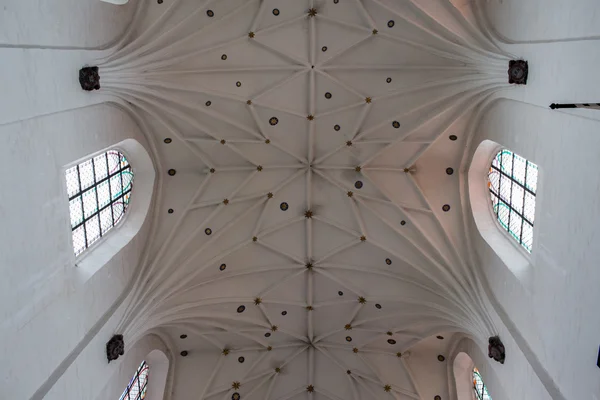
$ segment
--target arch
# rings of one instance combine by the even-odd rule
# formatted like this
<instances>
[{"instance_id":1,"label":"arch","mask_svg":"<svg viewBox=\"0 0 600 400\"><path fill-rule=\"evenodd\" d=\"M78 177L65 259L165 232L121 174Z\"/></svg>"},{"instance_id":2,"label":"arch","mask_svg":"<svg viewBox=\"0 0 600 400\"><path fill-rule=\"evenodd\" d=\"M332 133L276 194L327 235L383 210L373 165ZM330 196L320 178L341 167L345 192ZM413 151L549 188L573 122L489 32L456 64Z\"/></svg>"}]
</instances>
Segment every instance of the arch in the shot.
<instances>
[{"instance_id":1,"label":"arch","mask_svg":"<svg viewBox=\"0 0 600 400\"><path fill-rule=\"evenodd\" d=\"M104 153L110 150L117 150L122 152L128 159L135 175L135 191L132 196L127 212L118 227L113 228L112 232L96 242L93 246L83 253L75 263L85 278L90 277L104 265L131 241L143 225L149 210L154 186L155 172L152 160L143 146L134 139L127 139L99 152Z\"/></svg>"},{"instance_id":2,"label":"arch","mask_svg":"<svg viewBox=\"0 0 600 400\"><path fill-rule=\"evenodd\" d=\"M482 237L504 263L518 279L524 282L529 279L532 267L529 259L524 252L517 248L510 238L500 229L495 215L490 205L490 193L488 187L488 174L492 160L503 147L499 144L490 140L484 140L478 147L474 154L468 173L468 189L472 212L478 230Z\"/></svg>"},{"instance_id":3,"label":"arch","mask_svg":"<svg viewBox=\"0 0 600 400\"><path fill-rule=\"evenodd\" d=\"M148 400L158 400L163 398L167 384L170 363L166 354L161 349L153 349L146 357L146 361L152 372L151 378L148 383L147 396Z\"/></svg>"},{"instance_id":4,"label":"arch","mask_svg":"<svg viewBox=\"0 0 600 400\"><path fill-rule=\"evenodd\" d=\"M456 386L457 398L459 400L473 400L474 398L472 384L472 372L475 365L470 356L464 352L460 352L454 360L453 365L454 378Z\"/></svg>"}]
</instances>

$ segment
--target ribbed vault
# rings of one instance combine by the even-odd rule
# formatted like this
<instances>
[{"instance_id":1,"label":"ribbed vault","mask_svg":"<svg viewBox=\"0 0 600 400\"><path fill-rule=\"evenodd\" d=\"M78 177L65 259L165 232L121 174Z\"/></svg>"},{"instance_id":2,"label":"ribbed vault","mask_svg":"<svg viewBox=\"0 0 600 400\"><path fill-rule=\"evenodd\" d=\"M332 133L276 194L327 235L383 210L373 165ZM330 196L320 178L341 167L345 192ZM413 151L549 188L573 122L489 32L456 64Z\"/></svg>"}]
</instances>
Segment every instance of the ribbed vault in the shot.
<instances>
[{"instance_id":1,"label":"ribbed vault","mask_svg":"<svg viewBox=\"0 0 600 400\"><path fill-rule=\"evenodd\" d=\"M169 0L140 4L127 43L99 64L102 90L117 95L155 137L164 171L159 223L152 253L135 287L132 304L120 327L129 343L153 329L164 329L183 350L202 354L203 366L198 372L201 399L271 399L355 399L419 399L403 355L421 340L441 332L462 332L482 341L495 332L483 306L476 274L465 251L459 181L460 163L473 114L485 98L505 85L508 58L447 1L339 0Z\"/></svg>"}]
</instances>

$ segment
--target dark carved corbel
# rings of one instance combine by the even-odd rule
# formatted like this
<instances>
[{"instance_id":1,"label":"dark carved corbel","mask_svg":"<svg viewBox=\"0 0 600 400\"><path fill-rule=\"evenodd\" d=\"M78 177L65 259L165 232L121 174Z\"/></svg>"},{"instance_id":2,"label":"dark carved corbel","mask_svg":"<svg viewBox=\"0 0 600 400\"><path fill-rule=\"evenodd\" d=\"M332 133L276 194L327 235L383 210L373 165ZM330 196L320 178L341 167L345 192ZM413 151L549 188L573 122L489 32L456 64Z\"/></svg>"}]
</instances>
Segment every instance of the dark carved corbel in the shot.
<instances>
[{"instance_id":1,"label":"dark carved corbel","mask_svg":"<svg viewBox=\"0 0 600 400\"><path fill-rule=\"evenodd\" d=\"M117 334L112 337L106 344L106 350L107 358L109 363L114 360L117 360L120 356L124 355L124 350L125 348L123 335Z\"/></svg>"},{"instance_id":2,"label":"dark carved corbel","mask_svg":"<svg viewBox=\"0 0 600 400\"><path fill-rule=\"evenodd\" d=\"M80 69L79 74L79 81L81 86L83 90L89 91L98 90L100 89L100 82L99 69L96 65L92 67L84 67Z\"/></svg>"},{"instance_id":3,"label":"dark carved corbel","mask_svg":"<svg viewBox=\"0 0 600 400\"><path fill-rule=\"evenodd\" d=\"M505 359L505 348L502 342L498 336L494 336L489 338L488 352L488 356L498 362L504 365Z\"/></svg>"},{"instance_id":4,"label":"dark carved corbel","mask_svg":"<svg viewBox=\"0 0 600 400\"><path fill-rule=\"evenodd\" d=\"M528 62L523 60L511 60L509 63L509 68L508 72L509 80L509 84L526 85L528 77Z\"/></svg>"}]
</instances>

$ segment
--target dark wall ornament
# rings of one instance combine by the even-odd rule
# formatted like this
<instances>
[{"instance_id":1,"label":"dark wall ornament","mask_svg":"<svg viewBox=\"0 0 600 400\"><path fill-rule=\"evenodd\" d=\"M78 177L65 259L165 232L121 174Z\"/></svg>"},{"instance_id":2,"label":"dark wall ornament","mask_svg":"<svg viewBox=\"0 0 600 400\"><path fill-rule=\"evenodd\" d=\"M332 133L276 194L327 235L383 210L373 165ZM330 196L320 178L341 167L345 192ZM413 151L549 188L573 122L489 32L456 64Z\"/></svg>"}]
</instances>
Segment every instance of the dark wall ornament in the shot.
<instances>
[{"instance_id":1,"label":"dark wall ornament","mask_svg":"<svg viewBox=\"0 0 600 400\"><path fill-rule=\"evenodd\" d=\"M99 69L96 65L92 67L84 67L80 69L79 74L79 81L82 89L86 91L100 90L100 82Z\"/></svg>"},{"instance_id":2,"label":"dark wall ornament","mask_svg":"<svg viewBox=\"0 0 600 400\"><path fill-rule=\"evenodd\" d=\"M526 85L528 77L528 62L523 60L511 60L509 63L509 68L508 72L509 80L509 84Z\"/></svg>"},{"instance_id":3,"label":"dark wall ornament","mask_svg":"<svg viewBox=\"0 0 600 400\"><path fill-rule=\"evenodd\" d=\"M124 355L124 340L123 335L116 334L107 342L106 347L106 353L109 364L112 360L117 360L120 356Z\"/></svg>"},{"instance_id":4,"label":"dark wall ornament","mask_svg":"<svg viewBox=\"0 0 600 400\"><path fill-rule=\"evenodd\" d=\"M488 353L489 358L492 358L499 363L504 364L505 360L505 347L499 337L500 336L494 336L489 338Z\"/></svg>"}]
</instances>

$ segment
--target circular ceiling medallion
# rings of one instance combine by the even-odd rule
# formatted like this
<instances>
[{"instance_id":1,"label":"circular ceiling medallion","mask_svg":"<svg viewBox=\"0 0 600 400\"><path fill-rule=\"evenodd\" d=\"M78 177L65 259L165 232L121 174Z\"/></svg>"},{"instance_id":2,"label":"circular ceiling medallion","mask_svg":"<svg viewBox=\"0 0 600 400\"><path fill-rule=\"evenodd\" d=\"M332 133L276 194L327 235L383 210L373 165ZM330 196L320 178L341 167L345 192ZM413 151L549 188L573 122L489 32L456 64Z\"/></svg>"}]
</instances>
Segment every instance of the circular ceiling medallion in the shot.
<instances>
[{"instance_id":1,"label":"circular ceiling medallion","mask_svg":"<svg viewBox=\"0 0 600 400\"><path fill-rule=\"evenodd\" d=\"M338 295L341 296L345 295L344 294L342 291L338 291Z\"/></svg>"},{"instance_id":2,"label":"circular ceiling medallion","mask_svg":"<svg viewBox=\"0 0 600 400\"><path fill-rule=\"evenodd\" d=\"M212 103L211 101L206 101L205 105L207 106L205 107L210 107Z\"/></svg>"},{"instance_id":3,"label":"circular ceiling medallion","mask_svg":"<svg viewBox=\"0 0 600 400\"><path fill-rule=\"evenodd\" d=\"M274 117L271 117L269 121L269 123L272 127L273 126L277 125L279 121L278 118Z\"/></svg>"},{"instance_id":4,"label":"circular ceiling medallion","mask_svg":"<svg viewBox=\"0 0 600 400\"><path fill-rule=\"evenodd\" d=\"M386 80L387 83L391 83L392 82L392 78L390 77L389 76Z\"/></svg>"},{"instance_id":5,"label":"circular ceiling medallion","mask_svg":"<svg viewBox=\"0 0 600 400\"><path fill-rule=\"evenodd\" d=\"M393 121L392 125L395 129L399 129L401 125L398 121Z\"/></svg>"},{"instance_id":6,"label":"circular ceiling medallion","mask_svg":"<svg viewBox=\"0 0 600 400\"><path fill-rule=\"evenodd\" d=\"M226 268L227 267L225 263L224 263L220 265L219 269L220 271L224 271Z\"/></svg>"},{"instance_id":7,"label":"circular ceiling medallion","mask_svg":"<svg viewBox=\"0 0 600 400\"><path fill-rule=\"evenodd\" d=\"M449 166L446 170L446 172L448 175L452 175L454 173L454 169L450 167Z\"/></svg>"},{"instance_id":8,"label":"circular ceiling medallion","mask_svg":"<svg viewBox=\"0 0 600 400\"><path fill-rule=\"evenodd\" d=\"M280 10L276 8L274 9L273 9L272 13L274 14L272 15L279 16L280 14Z\"/></svg>"},{"instance_id":9,"label":"circular ceiling medallion","mask_svg":"<svg viewBox=\"0 0 600 400\"><path fill-rule=\"evenodd\" d=\"M241 398L240 394L236 392L234 394L233 392L231 399L234 400L240 400Z\"/></svg>"},{"instance_id":10,"label":"circular ceiling medallion","mask_svg":"<svg viewBox=\"0 0 600 400\"><path fill-rule=\"evenodd\" d=\"M227 60L227 58L228 58L226 54L223 54L221 57L222 60Z\"/></svg>"},{"instance_id":11,"label":"circular ceiling medallion","mask_svg":"<svg viewBox=\"0 0 600 400\"><path fill-rule=\"evenodd\" d=\"M330 99L332 98L332 94L330 92L326 92L324 96L325 96L326 99Z\"/></svg>"},{"instance_id":12,"label":"circular ceiling medallion","mask_svg":"<svg viewBox=\"0 0 600 400\"><path fill-rule=\"evenodd\" d=\"M437 336L437 339L442 340L445 338L442 336Z\"/></svg>"},{"instance_id":13,"label":"circular ceiling medallion","mask_svg":"<svg viewBox=\"0 0 600 400\"><path fill-rule=\"evenodd\" d=\"M207 10L206 15L207 13L207 16L212 18L212 16L213 18L215 14L214 14L213 10Z\"/></svg>"},{"instance_id":14,"label":"circular ceiling medallion","mask_svg":"<svg viewBox=\"0 0 600 400\"><path fill-rule=\"evenodd\" d=\"M397 342L393 339L388 339L387 342L391 345L395 345Z\"/></svg>"},{"instance_id":15,"label":"circular ceiling medallion","mask_svg":"<svg viewBox=\"0 0 600 400\"><path fill-rule=\"evenodd\" d=\"M459 138L455 135L450 135L449 138L451 141L455 141Z\"/></svg>"},{"instance_id":16,"label":"circular ceiling medallion","mask_svg":"<svg viewBox=\"0 0 600 400\"><path fill-rule=\"evenodd\" d=\"M237 312L240 313L244 312L246 308L244 305L241 305L237 308Z\"/></svg>"},{"instance_id":17,"label":"circular ceiling medallion","mask_svg":"<svg viewBox=\"0 0 600 400\"><path fill-rule=\"evenodd\" d=\"M334 127L334 129L335 131L339 131L341 128L341 126L336 124Z\"/></svg>"},{"instance_id":18,"label":"circular ceiling medallion","mask_svg":"<svg viewBox=\"0 0 600 400\"><path fill-rule=\"evenodd\" d=\"M212 229L210 228L206 228L205 230L205 234L207 235L211 235L212 233Z\"/></svg>"},{"instance_id":19,"label":"circular ceiling medallion","mask_svg":"<svg viewBox=\"0 0 600 400\"><path fill-rule=\"evenodd\" d=\"M406 225L406 221L404 220L403 220L399 223L403 226Z\"/></svg>"},{"instance_id":20,"label":"circular ceiling medallion","mask_svg":"<svg viewBox=\"0 0 600 400\"><path fill-rule=\"evenodd\" d=\"M441 396L437 395L434 397L434 400L441 400Z\"/></svg>"},{"instance_id":21,"label":"circular ceiling medallion","mask_svg":"<svg viewBox=\"0 0 600 400\"><path fill-rule=\"evenodd\" d=\"M281 315L284 316L288 315L287 314L287 311L282 311Z\"/></svg>"},{"instance_id":22,"label":"circular ceiling medallion","mask_svg":"<svg viewBox=\"0 0 600 400\"><path fill-rule=\"evenodd\" d=\"M450 211L451 208L450 205L446 204L442 207L442 209L445 213L446 212Z\"/></svg>"},{"instance_id":23,"label":"circular ceiling medallion","mask_svg":"<svg viewBox=\"0 0 600 400\"><path fill-rule=\"evenodd\" d=\"M180 339L186 339L187 338L187 334L182 334L181 336L180 334Z\"/></svg>"},{"instance_id":24,"label":"circular ceiling medallion","mask_svg":"<svg viewBox=\"0 0 600 400\"><path fill-rule=\"evenodd\" d=\"M168 213L171 214L175 213L174 212L174 210L172 209L168 209Z\"/></svg>"},{"instance_id":25,"label":"circular ceiling medallion","mask_svg":"<svg viewBox=\"0 0 600 400\"><path fill-rule=\"evenodd\" d=\"M272 335L270 334L272 333L268 332L263 335L268 338Z\"/></svg>"},{"instance_id":26,"label":"circular ceiling medallion","mask_svg":"<svg viewBox=\"0 0 600 400\"><path fill-rule=\"evenodd\" d=\"M361 189L363 186L363 182L361 181L356 181L354 186L355 186L356 189Z\"/></svg>"},{"instance_id":27,"label":"circular ceiling medallion","mask_svg":"<svg viewBox=\"0 0 600 400\"><path fill-rule=\"evenodd\" d=\"M238 88L242 86L242 84L239 80L238 82L237 80L236 85Z\"/></svg>"},{"instance_id":28,"label":"circular ceiling medallion","mask_svg":"<svg viewBox=\"0 0 600 400\"><path fill-rule=\"evenodd\" d=\"M445 361L445 357L442 355L438 355L437 357L438 361L443 362Z\"/></svg>"},{"instance_id":29,"label":"circular ceiling medallion","mask_svg":"<svg viewBox=\"0 0 600 400\"><path fill-rule=\"evenodd\" d=\"M164 143L168 144L172 143L172 139L170 138L165 138L164 141Z\"/></svg>"},{"instance_id":30,"label":"circular ceiling medallion","mask_svg":"<svg viewBox=\"0 0 600 400\"><path fill-rule=\"evenodd\" d=\"M395 26L395 22L394 20L389 20L391 21L388 21L387 25L390 29L391 28Z\"/></svg>"},{"instance_id":31,"label":"circular ceiling medallion","mask_svg":"<svg viewBox=\"0 0 600 400\"><path fill-rule=\"evenodd\" d=\"M383 307L379 304L375 304L375 306L377 309L381 309Z\"/></svg>"},{"instance_id":32,"label":"circular ceiling medallion","mask_svg":"<svg viewBox=\"0 0 600 400\"><path fill-rule=\"evenodd\" d=\"M170 169L169 168L168 173L170 176L174 176L176 174L176 170L174 169Z\"/></svg>"},{"instance_id":33,"label":"circular ceiling medallion","mask_svg":"<svg viewBox=\"0 0 600 400\"><path fill-rule=\"evenodd\" d=\"M283 211L287 211L289 208L289 206L287 202L282 202L280 205L280 209Z\"/></svg>"},{"instance_id":34,"label":"circular ceiling medallion","mask_svg":"<svg viewBox=\"0 0 600 400\"><path fill-rule=\"evenodd\" d=\"M351 342L352 341L352 337L348 336L345 338L347 342Z\"/></svg>"},{"instance_id":35,"label":"circular ceiling medallion","mask_svg":"<svg viewBox=\"0 0 600 400\"><path fill-rule=\"evenodd\" d=\"M244 363L245 359L242 355L241 357L238 358L238 362L240 363Z\"/></svg>"},{"instance_id":36,"label":"circular ceiling medallion","mask_svg":"<svg viewBox=\"0 0 600 400\"><path fill-rule=\"evenodd\" d=\"M326 52L328 50L327 46L323 46L322 48L322 52Z\"/></svg>"},{"instance_id":37,"label":"circular ceiling medallion","mask_svg":"<svg viewBox=\"0 0 600 400\"><path fill-rule=\"evenodd\" d=\"M186 352L185 350L183 351L179 354L183 357L185 357L189 354L187 350Z\"/></svg>"},{"instance_id":38,"label":"circular ceiling medallion","mask_svg":"<svg viewBox=\"0 0 600 400\"><path fill-rule=\"evenodd\" d=\"M392 264L392 260L388 258L385 260L385 261L387 265L391 265Z\"/></svg>"}]
</instances>

